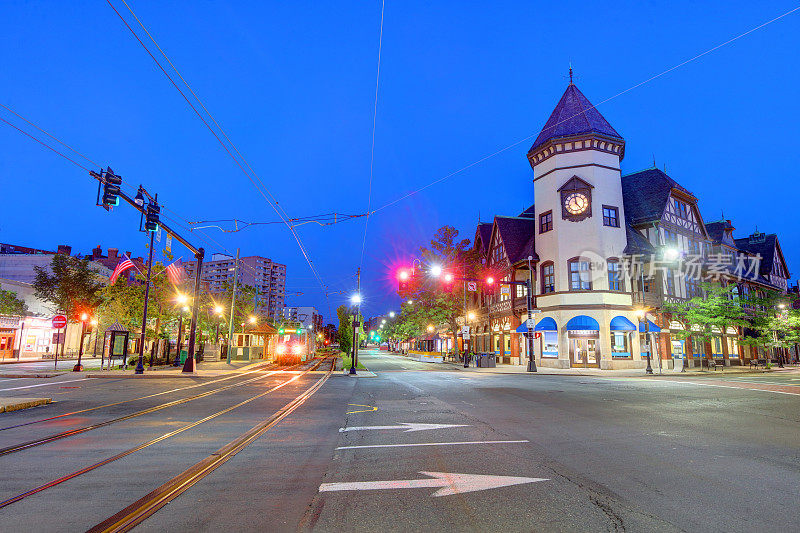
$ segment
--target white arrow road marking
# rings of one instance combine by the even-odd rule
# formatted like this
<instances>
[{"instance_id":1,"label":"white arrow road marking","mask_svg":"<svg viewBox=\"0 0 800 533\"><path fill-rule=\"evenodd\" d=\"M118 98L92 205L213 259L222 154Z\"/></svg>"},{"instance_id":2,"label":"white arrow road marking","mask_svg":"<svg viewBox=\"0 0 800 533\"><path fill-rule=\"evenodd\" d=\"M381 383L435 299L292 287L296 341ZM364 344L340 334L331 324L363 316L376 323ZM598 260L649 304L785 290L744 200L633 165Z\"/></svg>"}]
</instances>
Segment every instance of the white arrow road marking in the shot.
<instances>
[{"instance_id":1,"label":"white arrow road marking","mask_svg":"<svg viewBox=\"0 0 800 533\"><path fill-rule=\"evenodd\" d=\"M340 428L339 432L374 430L386 430L403 429L407 432L411 432L458 427L466 427L469 425L457 424L439 424L417 423L400 423L400 425L374 426L361 426Z\"/></svg>"},{"instance_id":2,"label":"white arrow road marking","mask_svg":"<svg viewBox=\"0 0 800 533\"><path fill-rule=\"evenodd\" d=\"M476 444L497 444L520 443L530 442L527 440L496 440L494 441L477 441L455 442L443 442L421 443L395 444L356 445L352 446L345 446L337 447L336 450L351 449L376 448L410 447L427 446L463 445Z\"/></svg>"},{"instance_id":3,"label":"white arrow road marking","mask_svg":"<svg viewBox=\"0 0 800 533\"><path fill-rule=\"evenodd\" d=\"M431 495L435 497L444 496L484 490L522 484L547 481L547 478L535 478L489 475L430 472L423 471L418 473L431 477L431 479L355 482L323 483L319 488L319 492L366 490L379 490L425 488L440 488Z\"/></svg>"}]
</instances>

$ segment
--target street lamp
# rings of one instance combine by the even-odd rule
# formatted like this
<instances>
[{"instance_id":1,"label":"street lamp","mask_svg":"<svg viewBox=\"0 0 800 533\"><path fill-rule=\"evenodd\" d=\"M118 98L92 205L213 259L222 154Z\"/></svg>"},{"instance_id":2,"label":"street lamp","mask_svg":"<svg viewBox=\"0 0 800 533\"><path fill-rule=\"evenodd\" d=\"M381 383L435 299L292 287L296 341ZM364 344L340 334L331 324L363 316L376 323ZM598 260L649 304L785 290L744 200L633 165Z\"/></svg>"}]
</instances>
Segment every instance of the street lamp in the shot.
<instances>
[{"instance_id":1,"label":"street lamp","mask_svg":"<svg viewBox=\"0 0 800 533\"><path fill-rule=\"evenodd\" d=\"M83 366L81 362L82 358L86 323L90 318L87 312L82 312L80 316L81 324L81 333L79 345L79 349L78 360L76 364L73 368L73 372L79 372L83 370Z\"/></svg>"},{"instance_id":2,"label":"street lamp","mask_svg":"<svg viewBox=\"0 0 800 533\"><path fill-rule=\"evenodd\" d=\"M350 300L353 305L357 305L361 303L362 299L361 295L357 293L351 296Z\"/></svg>"},{"instance_id":3,"label":"street lamp","mask_svg":"<svg viewBox=\"0 0 800 533\"><path fill-rule=\"evenodd\" d=\"M427 331L430 333L434 331L434 326L431 324L430 323L427 327Z\"/></svg>"},{"instance_id":4,"label":"street lamp","mask_svg":"<svg viewBox=\"0 0 800 533\"><path fill-rule=\"evenodd\" d=\"M408 305L413 305L414 301L413 303L413 300L409 299L407 302Z\"/></svg>"},{"instance_id":5,"label":"street lamp","mask_svg":"<svg viewBox=\"0 0 800 533\"><path fill-rule=\"evenodd\" d=\"M393 318L395 317L396 313L394 311L390 311L389 314L390 317Z\"/></svg>"},{"instance_id":6,"label":"street lamp","mask_svg":"<svg viewBox=\"0 0 800 533\"><path fill-rule=\"evenodd\" d=\"M645 341L649 344L650 341L649 336L649 322L647 318L647 314L645 309L639 309L634 312L641 323L642 321L644 325ZM647 361L646 374L653 375L653 370L651 364L651 355L652 347L648 346L647 357Z\"/></svg>"},{"instance_id":7,"label":"street lamp","mask_svg":"<svg viewBox=\"0 0 800 533\"><path fill-rule=\"evenodd\" d=\"M469 312L468 315L468 320L472 321L475 320L476 316L474 312Z\"/></svg>"},{"instance_id":8,"label":"street lamp","mask_svg":"<svg viewBox=\"0 0 800 533\"><path fill-rule=\"evenodd\" d=\"M442 273L442 266L440 265L436 265L436 264L430 266L429 271L430 275L434 277L439 277Z\"/></svg>"}]
</instances>

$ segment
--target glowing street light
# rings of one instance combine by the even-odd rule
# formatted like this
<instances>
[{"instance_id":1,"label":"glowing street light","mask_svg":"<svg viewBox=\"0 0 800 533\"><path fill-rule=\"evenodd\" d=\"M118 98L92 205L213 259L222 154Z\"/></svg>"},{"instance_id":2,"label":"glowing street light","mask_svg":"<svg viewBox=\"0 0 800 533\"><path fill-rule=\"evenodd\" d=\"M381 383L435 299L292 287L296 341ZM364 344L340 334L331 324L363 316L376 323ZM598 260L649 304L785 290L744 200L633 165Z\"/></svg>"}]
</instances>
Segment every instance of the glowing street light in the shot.
<instances>
[{"instance_id":1,"label":"glowing street light","mask_svg":"<svg viewBox=\"0 0 800 533\"><path fill-rule=\"evenodd\" d=\"M393 318L395 317L396 313L394 311L390 311L389 314L390 317Z\"/></svg>"},{"instance_id":2,"label":"glowing street light","mask_svg":"<svg viewBox=\"0 0 800 533\"><path fill-rule=\"evenodd\" d=\"M678 249L671 247L664 249L664 258L669 261L673 261L677 259L680 255L680 251Z\"/></svg>"},{"instance_id":3,"label":"glowing street light","mask_svg":"<svg viewBox=\"0 0 800 533\"><path fill-rule=\"evenodd\" d=\"M224 311L224 309L222 306L218 305L216 305L214 309L214 312L219 315L222 315Z\"/></svg>"},{"instance_id":4,"label":"glowing street light","mask_svg":"<svg viewBox=\"0 0 800 533\"><path fill-rule=\"evenodd\" d=\"M434 326L431 324L430 323L427 327L427 330L429 333L434 331Z\"/></svg>"},{"instance_id":5,"label":"glowing street light","mask_svg":"<svg viewBox=\"0 0 800 533\"><path fill-rule=\"evenodd\" d=\"M357 293L351 296L350 300L352 304L357 305L361 303L362 299L361 295Z\"/></svg>"},{"instance_id":6,"label":"glowing street light","mask_svg":"<svg viewBox=\"0 0 800 533\"><path fill-rule=\"evenodd\" d=\"M441 265L431 265L429 272L433 277L439 277L442 273L442 269Z\"/></svg>"},{"instance_id":7,"label":"glowing street light","mask_svg":"<svg viewBox=\"0 0 800 533\"><path fill-rule=\"evenodd\" d=\"M469 312L468 314L468 318L470 321L475 320L476 316L474 312Z\"/></svg>"},{"instance_id":8,"label":"glowing street light","mask_svg":"<svg viewBox=\"0 0 800 533\"><path fill-rule=\"evenodd\" d=\"M386 322L386 320L384 319L381 320L381 325L385 324Z\"/></svg>"},{"instance_id":9,"label":"glowing street light","mask_svg":"<svg viewBox=\"0 0 800 533\"><path fill-rule=\"evenodd\" d=\"M413 300L409 299L407 302L408 305L413 305L414 301L413 303Z\"/></svg>"},{"instance_id":10,"label":"glowing street light","mask_svg":"<svg viewBox=\"0 0 800 533\"><path fill-rule=\"evenodd\" d=\"M187 303L188 299L186 295L182 293L178 293L176 296L176 300L178 304L183 304Z\"/></svg>"},{"instance_id":11,"label":"glowing street light","mask_svg":"<svg viewBox=\"0 0 800 533\"><path fill-rule=\"evenodd\" d=\"M250 324L254 324L258 321L257 320L255 316L250 316L249 318L249 322Z\"/></svg>"}]
</instances>

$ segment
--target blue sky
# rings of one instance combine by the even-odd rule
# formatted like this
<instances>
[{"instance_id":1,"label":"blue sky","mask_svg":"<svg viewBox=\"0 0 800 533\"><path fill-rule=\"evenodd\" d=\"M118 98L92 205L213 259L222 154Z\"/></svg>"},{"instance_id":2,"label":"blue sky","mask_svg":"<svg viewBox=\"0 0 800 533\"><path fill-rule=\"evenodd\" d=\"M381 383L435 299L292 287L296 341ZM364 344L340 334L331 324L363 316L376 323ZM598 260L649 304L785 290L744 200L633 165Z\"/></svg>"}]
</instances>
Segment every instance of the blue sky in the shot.
<instances>
[{"instance_id":1,"label":"blue sky","mask_svg":"<svg viewBox=\"0 0 800 533\"><path fill-rule=\"evenodd\" d=\"M797 6L791 2L444 2L386 2L375 148L373 209L527 137L532 138L380 212L370 220L363 270L364 314L379 314L398 306L392 267L410 260L439 226L451 223L471 239L478 218L516 214L532 202L532 172L524 155L567 85L567 66L572 60L579 88L595 104ZM129 2L290 216L366 212L380 2L133 2ZM7 1L0 22L0 103L6 104L100 164L109 165L131 185L145 184L171 210L191 221L234 217L252 221L276 220L275 214L178 94L105 2ZM797 100L800 15L800 10L700 59L597 107L627 142L623 173L657 165L698 196L705 221L732 218L739 237L758 230L778 233L794 278L800 273L800 233L792 222L797 217L800 117ZM45 248L66 242L85 254L98 244L144 254L145 236L137 232L138 216L126 206L109 213L94 206L96 186L86 173L0 123L0 196L3 200L0 241ZM242 250L244 255L264 255L288 265L288 289L304 293L287 298L290 305L316 305L326 317L353 292L364 227L362 219L323 228L309 223L297 230L332 295L326 300L289 232L282 225L260 226L231 234L209 230L193 239L213 252Z\"/></svg>"}]
</instances>

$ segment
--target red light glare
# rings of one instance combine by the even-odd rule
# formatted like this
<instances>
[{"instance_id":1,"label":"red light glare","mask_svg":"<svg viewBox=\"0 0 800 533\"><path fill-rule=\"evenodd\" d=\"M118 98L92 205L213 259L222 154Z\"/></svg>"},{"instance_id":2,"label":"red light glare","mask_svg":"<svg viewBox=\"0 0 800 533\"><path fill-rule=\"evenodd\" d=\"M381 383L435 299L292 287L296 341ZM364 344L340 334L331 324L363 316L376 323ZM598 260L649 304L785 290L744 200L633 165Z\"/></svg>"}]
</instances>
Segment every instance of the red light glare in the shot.
<instances>
[{"instance_id":1,"label":"red light glare","mask_svg":"<svg viewBox=\"0 0 800 533\"><path fill-rule=\"evenodd\" d=\"M404 281L408 279L410 275L408 271L406 270L400 270L398 274L399 279Z\"/></svg>"},{"instance_id":2,"label":"red light glare","mask_svg":"<svg viewBox=\"0 0 800 533\"><path fill-rule=\"evenodd\" d=\"M490 276L486 278L486 281L487 285L492 285L494 282L494 278Z\"/></svg>"},{"instance_id":3,"label":"red light glare","mask_svg":"<svg viewBox=\"0 0 800 533\"><path fill-rule=\"evenodd\" d=\"M449 283L453 281L454 279L454 278L453 274L450 273L446 273L443 278L446 283Z\"/></svg>"}]
</instances>

